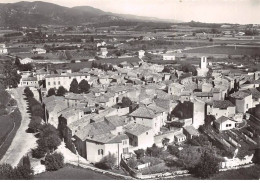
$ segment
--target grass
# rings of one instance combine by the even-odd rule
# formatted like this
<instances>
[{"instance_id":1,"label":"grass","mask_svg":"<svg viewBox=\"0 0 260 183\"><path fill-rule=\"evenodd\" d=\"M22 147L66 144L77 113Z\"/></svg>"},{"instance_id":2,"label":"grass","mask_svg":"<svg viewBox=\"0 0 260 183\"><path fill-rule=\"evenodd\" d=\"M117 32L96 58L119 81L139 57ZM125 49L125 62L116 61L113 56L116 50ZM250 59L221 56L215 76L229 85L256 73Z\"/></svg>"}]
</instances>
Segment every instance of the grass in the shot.
<instances>
[{"instance_id":1,"label":"grass","mask_svg":"<svg viewBox=\"0 0 260 183\"><path fill-rule=\"evenodd\" d=\"M57 171L53 172L47 172L36 175L35 178L37 180L110 180L119 179L119 178L108 175L95 172L91 170L85 169L78 167L70 165L66 165L65 167Z\"/></svg>"},{"instance_id":2,"label":"grass","mask_svg":"<svg viewBox=\"0 0 260 183\"><path fill-rule=\"evenodd\" d=\"M6 137L12 129L13 127L13 121L11 116L9 115L2 115L4 116L0 116L0 145L2 144Z\"/></svg>"},{"instance_id":3,"label":"grass","mask_svg":"<svg viewBox=\"0 0 260 183\"><path fill-rule=\"evenodd\" d=\"M0 159L2 158L8 149L11 144L14 137L21 124L21 114L19 110L20 109L15 109L14 112L9 115L3 117L2 115L0 118L0 144L2 144L2 141L5 139L5 140L5 143L1 146L0 151ZM6 137L11 130L12 130L13 126L13 121L14 119L15 126L13 130L6 139Z\"/></svg>"},{"instance_id":4,"label":"grass","mask_svg":"<svg viewBox=\"0 0 260 183\"><path fill-rule=\"evenodd\" d=\"M254 55L258 54L259 56L260 48L260 47L241 47L237 46L235 50L234 46L216 46L218 47L205 48L201 48L189 50L184 51L184 53L200 53L215 54L219 54L236 55Z\"/></svg>"},{"instance_id":5,"label":"grass","mask_svg":"<svg viewBox=\"0 0 260 183\"><path fill-rule=\"evenodd\" d=\"M231 170L223 172L220 172L209 178L211 180L259 180L260 176L260 165L254 165L254 166L247 168L243 168L235 170ZM177 177L174 179L179 180L199 180L199 178L192 176L187 176L185 177Z\"/></svg>"}]
</instances>

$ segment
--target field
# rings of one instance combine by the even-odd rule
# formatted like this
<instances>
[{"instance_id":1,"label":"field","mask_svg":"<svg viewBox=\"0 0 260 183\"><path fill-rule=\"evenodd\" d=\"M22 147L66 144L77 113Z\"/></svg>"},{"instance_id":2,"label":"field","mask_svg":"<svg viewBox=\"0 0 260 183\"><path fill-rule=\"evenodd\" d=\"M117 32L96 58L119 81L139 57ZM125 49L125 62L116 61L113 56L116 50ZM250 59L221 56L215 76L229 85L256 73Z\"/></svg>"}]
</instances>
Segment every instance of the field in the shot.
<instances>
[{"instance_id":1,"label":"field","mask_svg":"<svg viewBox=\"0 0 260 183\"><path fill-rule=\"evenodd\" d=\"M2 144L6 137L12 129L14 125L13 122L12 118L8 115L2 115L4 116L0 116L0 145Z\"/></svg>"},{"instance_id":2,"label":"field","mask_svg":"<svg viewBox=\"0 0 260 183\"><path fill-rule=\"evenodd\" d=\"M259 180L260 176L260 165L254 165L254 166L247 168L243 168L236 170L231 170L223 172L219 172L219 173L211 177L210 180ZM188 176L186 177L177 177L176 180L198 180L200 179L193 176Z\"/></svg>"},{"instance_id":3,"label":"field","mask_svg":"<svg viewBox=\"0 0 260 183\"><path fill-rule=\"evenodd\" d=\"M244 47L236 46L236 48L233 46L215 46L217 47L201 48L189 50L182 51L185 53L201 53L214 54L218 54L235 55L260 55L260 47Z\"/></svg>"},{"instance_id":4,"label":"field","mask_svg":"<svg viewBox=\"0 0 260 183\"><path fill-rule=\"evenodd\" d=\"M98 173L91 170L84 169L79 167L68 165L63 168L57 171L53 172L47 172L40 174L36 175L35 178L37 180L112 180L119 179L119 178L108 175Z\"/></svg>"},{"instance_id":5,"label":"field","mask_svg":"<svg viewBox=\"0 0 260 183\"><path fill-rule=\"evenodd\" d=\"M52 66L52 67L56 69L61 69L65 67L67 67L71 68L73 72L76 72L80 70L80 69L87 68L91 68L92 66L92 62L82 62L78 63L72 63L56 64ZM94 61L97 63L106 64L104 63L111 64L118 64L122 62L127 61L129 63L138 62L141 60L138 58L134 57L131 57L127 58L123 58L107 59L102 59Z\"/></svg>"},{"instance_id":6,"label":"field","mask_svg":"<svg viewBox=\"0 0 260 183\"><path fill-rule=\"evenodd\" d=\"M2 158L8 149L16 133L20 126L21 122L21 115L19 110L17 108L14 112L9 115L5 116L0 116L0 159ZM3 142L4 140L4 144Z\"/></svg>"}]
</instances>

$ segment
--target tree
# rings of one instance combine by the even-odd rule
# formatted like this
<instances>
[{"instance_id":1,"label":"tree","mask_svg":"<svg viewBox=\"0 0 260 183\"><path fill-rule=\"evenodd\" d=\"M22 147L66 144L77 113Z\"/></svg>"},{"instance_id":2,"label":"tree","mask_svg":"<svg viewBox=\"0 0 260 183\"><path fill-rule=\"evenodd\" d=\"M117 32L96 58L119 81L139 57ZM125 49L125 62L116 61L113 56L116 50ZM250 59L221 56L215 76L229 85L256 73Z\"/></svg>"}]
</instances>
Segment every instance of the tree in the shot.
<instances>
[{"instance_id":1,"label":"tree","mask_svg":"<svg viewBox=\"0 0 260 183\"><path fill-rule=\"evenodd\" d=\"M15 65L18 67L21 65L20 60L16 55L15 61Z\"/></svg>"},{"instance_id":2,"label":"tree","mask_svg":"<svg viewBox=\"0 0 260 183\"><path fill-rule=\"evenodd\" d=\"M45 164L47 172L48 171L55 171L63 167L64 167L64 158L62 154L60 153L54 152L56 153L50 154L48 154L45 159Z\"/></svg>"},{"instance_id":3,"label":"tree","mask_svg":"<svg viewBox=\"0 0 260 183\"><path fill-rule=\"evenodd\" d=\"M122 105L123 109L125 107L130 107L132 105L132 101L127 97L123 97L122 100Z\"/></svg>"},{"instance_id":4,"label":"tree","mask_svg":"<svg viewBox=\"0 0 260 183\"><path fill-rule=\"evenodd\" d=\"M156 144L152 144L154 145L152 147L148 147L146 151L146 154L150 156L157 157L159 157L160 153L161 155L162 149L162 148L157 147Z\"/></svg>"},{"instance_id":5,"label":"tree","mask_svg":"<svg viewBox=\"0 0 260 183\"><path fill-rule=\"evenodd\" d=\"M20 82L21 77L17 72L17 67L10 62L4 62L3 67L1 65L2 70L1 74L2 72L3 77L0 78L0 82L5 88L7 87L16 88Z\"/></svg>"},{"instance_id":6,"label":"tree","mask_svg":"<svg viewBox=\"0 0 260 183\"><path fill-rule=\"evenodd\" d=\"M79 86L78 81L75 79L73 79L70 85L70 87L69 91L75 93L79 93L79 88L78 90Z\"/></svg>"},{"instance_id":7,"label":"tree","mask_svg":"<svg viewBox=\"0 0 260 183\"><path fill-rule=\"evenodd\" d=\"M137 159L139 159L143 157L144 157L144 155L145 151L142 149L137 149L139 150L135 150L134 152L136 155Z\"/></svg>"},{"instance_id":8,"label":"tree","mask_svg":"<svg viewBox=\"0 0 260 183\"><path fill-rule=\"evenodd\" d=\"M32 116L31 120L28 126L34 133L40 130L42 126L41 121L42 123L42 118L38 116Z\"/></svg>"},{"instance_id":9,"label":"tree","mask_svg":"<svg viewBox=\"0 0 260 183\"><path fill-rule=\"evenodd\" d=\"M202 178L208 178L214 174L216 174L219 170L219 161L215 156L210 153L206 151L202 154L199 163L190 171L195 174L195 176Z\"/></svg>"},{"instance_id":10,"label":"tree","mask_svg":"<svg viewBox=\"0 0 260 183\"><path fill-rule=\"evenodd\" d=\"M165 66L163 70L161 71L163 72L170 73L171 69L170 71L170 68Z\"/></svg>"},{"instance_id":11,"label":"tree","mask_svg":"<svg viewBox=\"0 0 260 183\"><path fill-rule=\"evenodd\" d=\"M37 148L33 149L32 150L32 157L35 158L39 159L44 157L47 152L47 151L44 147L38 146Z\"/></svg>"},{"instance_id":12,"label":"tree","mask_svg":"<svg viewBox=\"0 0 260 183\"><path fill-rule=\"evenodd\" d=\"M170 139L168 138L163 138L162 141L162 145L165 146L163 147L168 146Z\"/></svg>"},{"instance_id":13,"label":"tree","mask_svg":"<svg viewBox=\"0 0 260 183\"><path fill-rule=\"evenodd\" d=\"M11 179L13 171L13 169L11 165L9 164L1 164L0 167L0 179L2 180Z\"/></svg>"},{"instance_id":14,"label":"tree","mask_svg":"<svg viewBox=\"0 0 260 183\"><path fill-rule=\"evenodd\" d=\"M89 92L90 86L86 80L84 79L82 80L81 80L78 86L79 88L79 92L81 93L85 93Z\"/></svg>"},{"instance_id":15,"label":"tree","mask_svg":"<svg viewBox=\"0 0 260 183\"><path fill-rule=\"evenodd\" d=\"M34 96L33 92L31 91L29 87L26 87L24 90L24 92L27 98L33 98Z\"/></svg>"},{"instance_id":16,"label":"tree","mask_svg":"<svg viewBox=\"0 0 260 183\"><path fill-rule=\"evenodd\" d=\"M132 157L132 158L129 159L127 163L129 167L133 169L136 168L137 164L137 163L136 159Z\"/></svg>"},{"instance_id":17,"label":"tree","mask_svg":"<svg viewBox=\"0 0 260 183\"><path fill-rule=\"evenodd\" d=\"M114 154L111 154L109 151L109 154L101 159L100 162L99 162L94 165L98 167L98 168L105 169L111 169L115 166L116 162L116 158Z\"/></svg>"},{"instance_id":18,"label":"tree","mask_svg":"<svg viewBox=\"0 0 260 183\"><path fill-rule=\"evenodd\" d=\"M49 97L53 95L56 95L56 92L54 88L50 88L48 91L47 97L48 96Z\"/></svg>"},{"instance_id":19,"label":"tree","mask_svg":"<svg viewBox=\"0 0 260 183\"><path fill-rule=\"evenodd\" d=\"M67 90L62 86L60 86L57 91L56 95L59 96L64 96L65 94L66 92L67 94Z\"/></svg>"}]
</instances>

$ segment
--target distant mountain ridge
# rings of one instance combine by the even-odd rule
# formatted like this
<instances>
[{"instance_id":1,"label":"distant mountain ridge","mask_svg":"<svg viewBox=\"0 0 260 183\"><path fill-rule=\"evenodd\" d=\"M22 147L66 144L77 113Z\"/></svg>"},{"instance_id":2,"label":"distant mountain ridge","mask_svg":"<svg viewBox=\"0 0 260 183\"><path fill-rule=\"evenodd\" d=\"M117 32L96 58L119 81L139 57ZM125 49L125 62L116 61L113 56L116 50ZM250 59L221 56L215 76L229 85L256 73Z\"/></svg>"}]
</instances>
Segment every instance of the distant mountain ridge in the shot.
<instances>
[{"instance_id":1,"label":"distant mountain ridge","mask_svg":"<svg viewBox=\"0 0 260 183\"><path fill-rule=\"evenodd\" d=\"M94 23L114 21L151 21L166 22L171 20L162 20L157 18L149 17L145 17L132 15L109 13L111 12L105 12L99 9L88 6L79 6L70 8L50 3L38 1L32 2L21 1L17 3L0 3L0 26L35 26L43 24L71 25L78 25L86 23Z\"/></svg>"}]
</instances>

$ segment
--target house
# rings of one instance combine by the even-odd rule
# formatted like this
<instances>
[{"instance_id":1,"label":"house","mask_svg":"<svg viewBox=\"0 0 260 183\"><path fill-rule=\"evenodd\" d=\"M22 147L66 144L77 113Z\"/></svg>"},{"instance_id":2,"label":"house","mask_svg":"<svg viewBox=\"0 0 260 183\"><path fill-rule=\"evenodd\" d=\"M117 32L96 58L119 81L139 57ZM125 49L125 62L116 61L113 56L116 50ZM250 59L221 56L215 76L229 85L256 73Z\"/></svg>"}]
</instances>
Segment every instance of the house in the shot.
<instances>
[{"instance_id":1,"label":"house","mask_svg":"<svg viewBox=\"0 0 260 183\"><path fill-rule=\"evenodd\" d=\"M136 123L149 127L153 129L154 134L158 134L160 132L160 128L164 125L165 125L165 118L166 114L165 109L162 108L154 105L153 103L152 105L148 106L143 105L131 113L129 114Z\"/></svg>"},{"instance_id":2,"label":"house","mask_svg":"<svg viewBox=\"0 0 260 183\"><path fill-rule=\"evenodd\" d=\"M33 87L39 87L39 85L36 77L28 77L24 78L21 78L20 80L20 84L19 82L18 87L26 87L24 86Z\"/></svg>"},{"instance_id":3,"label":"house","mask_svg":"<svg viewBox=\"0 0 260 183\"><path fill-rule=\"evenodd\" d=\"M20 62L22 64L26 64L34 62L34 60L30 58L23 58L25 59L21 59Z\"/></svg>"},{"instance_id":4,"label":"house","mask_svg":"<svg viewBox=\"0 0 260 183\"><path fill-rule=\"evenodd\" d=\"M68 90L70 89L70 85L73 79L75 79L79 82L84 79L87 81L90 79L90 75L89 74L81 73L66 73L62 74L54 74L45 76L45 80L46 88L47 92L50 88L54 88L58 89L61 86Z\"/></svg>"},{"instance_id":5,"label":"house","mask_svg":"<svg viewBox=\"0 0 260 183\"><path fill-rule=\"evenodd\" d=\"M145 56L145 51L143 50L139 50L138 53L138 57L141 58Z\"/></svg>"},{"instance_id":6,"label":"house","mask_svg":"<svg viewBox=\"0 0 260 183\"><path fill-rule=\"evenodd\" d=\"M46 52L46 50L42 48L34 48L34 50L33 48L31 52L34 54L45 54Z\"/></svg>"},{"instance_id":7,"label":"house","mask_svg":"<svg viewBox=\"0 0 260 183\"><path fill-rule=\"evenodd\" d=\"M181 94L184 90L184 88L185 86L181 84L177 83L172 83L168 85L168 93L172 95L175 95L180 96Z\"/></svg>"},{"instance_id":8,"label":"house","mask_svg":"<svg viewBox=\"0 0 260 183\"><path fill-rule=\"evenodd\" d=\"M175 54L173 53L167 53L163 55L163 60L175 60Z\"/></svg>"},{"instance_id":9,"label":"house","mask_svg":"<svg viewBox=\"0 0 260 183\"><path fill-rule=\"evenodd\" d=\"M228 117L222 116L220 117L214 121L214 124L216 128L220 131L230 130L236 127L236 122L232 120L231 121Z\"/></svg>"},{"instance_id":10,"label":"house","mask_svg":"<svg viewBox=\"0 0 260 183\"><path fill-rule=\"evenodd\" d=\"M248 92L244 91L239 91L237 92L236 92L230 95L230 101L234 104L236 105L236 112L242 113L246 113L249 109L253 107L253 101L252 94Z\"/></svg>"},{"instance_id":11,"label":"house","mask_svg":"<svg viewBox=\"0 0 260 183\"><path fill-rule=\"evenodd\" d=\"M176 143L180 143L185 141L186 139L186 137L182 132L178 132L174 134L174 139Z\"/></svg>"},{"instance_id":12,"label":"house","mask_svg":"<svg viewBox=\"0 0 260 183\"><path fill-rule=\"evenodd\" d=\"M197 130L192 126L186 126L183 128L183 132L185 136L189 139L191 139L195 136L199 136L201 134L197 131L199 130Z\"/></svg>"},{"instance_id":13,"label":"house","mask_svg":"<svg viewBox=\"0 0 260 183\"><path fill-rule=\"evenodd\" d=\"M64 98L65 97L51 96L42 99L43 105L45 112L45 117L46 117L45 121L52 125L56 128L58 127L58 117L60 116L60 112L67 108L68 107Z\"/></svg>"},{"instance_id":14,"label":"house","mask_svg":"<svg viewBox=\"0 0 260 183\"><path fill-rule=\"evenodd\" d=\"M124 133L123 128L124 123L115 123L113 124L108 121L102 121L98 122L90 123L83 127L77 130L74 135L74 143L78 152L81 156L85 158L92 163L96 163L100 161L104 157L110 153L115 155L116 159L116 163L118 166L121 160L121 155L129 153L129 140L128 136Z\"/></svg>"},{"instance_id":15,"label":"house","mask_svg":"<svg viewBox=\"0 0 260 183\"><path fill-rule=\"evenodd\" d=\"M142 125L135 122L132 122L124 127L125 132L126 134L129 138L129 143L133 150L138 149L146 149L147 147L151 147L154 143L154 134L153 129L147 126Z\"/></svg>"},{"instance_id":16,"label":"house","mask_svg":"<svg viewBox=\"0 0 260 183\"><path fill-rule=\"evenodd\" d=\"M107 48L106 47L102 47L101 49L100 47L100 56L103 56L101 57L106 58L108 53Z\"/></svg>"},{"instance_id":17,"label":"house","mask_svg":"<svg viewBox=\"0 0 260 183\"><path fill-rule=\"evenodd\" d=\"M8 51L5 44L0 44L0 54L7 54L8 52Z\"/></svg>"},{"instance_id":18,"label":"house","mask_svg":"<svg viewBox=\"0 0 260 183\"><path fill-rule=\"evenodd\" d=\"M236 107L233 103L228 100L213 100L213 102L212 103L208 103L207 108L207 115L211 115L215 116L216 119L222 116L229 117L233 117L236 113Z\"/></svg>"}]
</instances>

